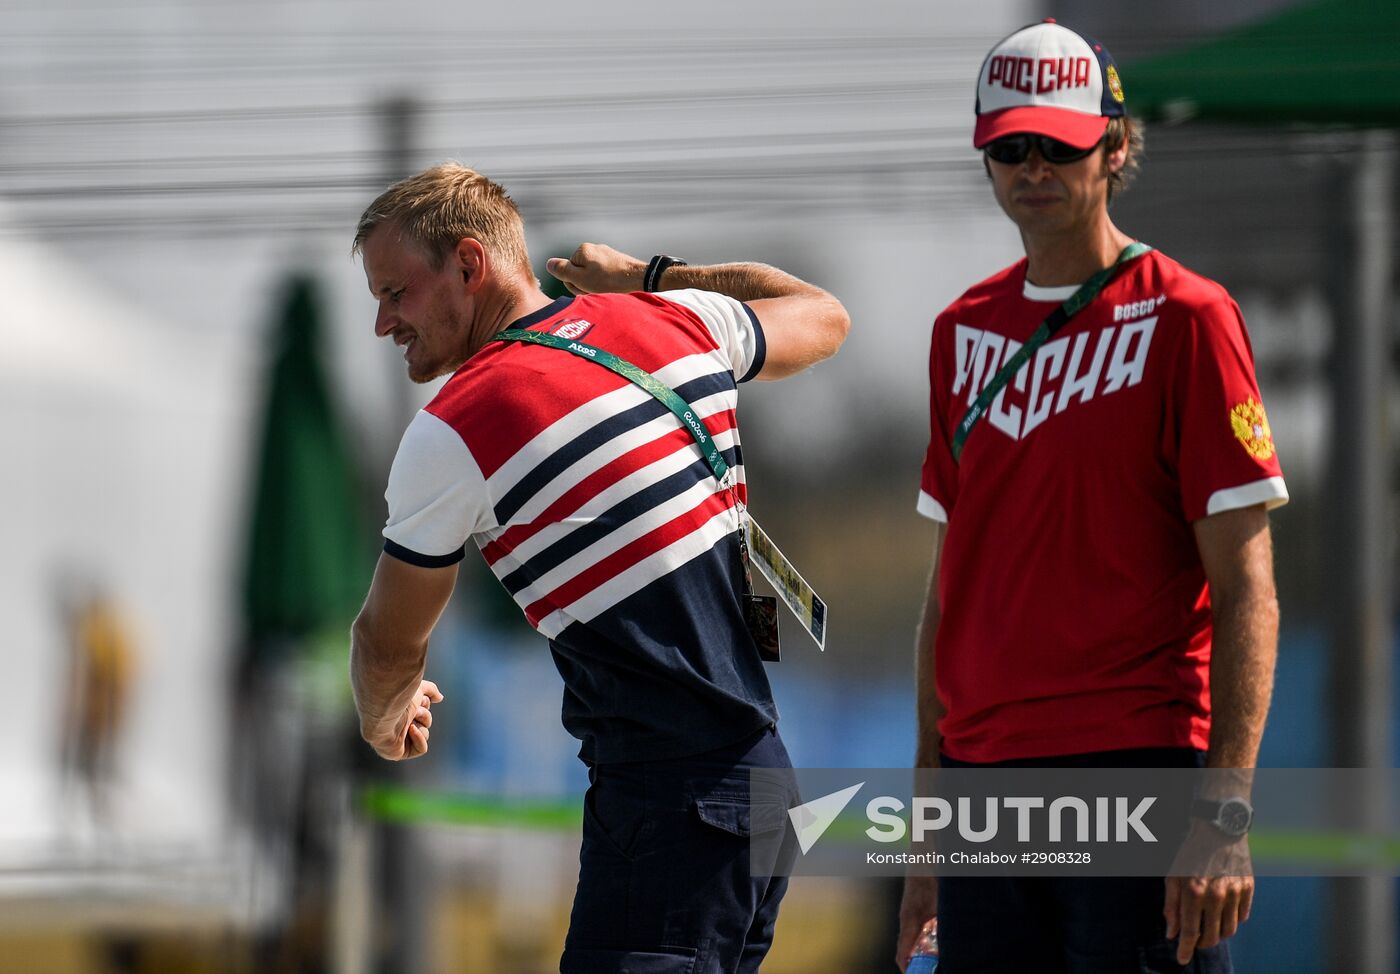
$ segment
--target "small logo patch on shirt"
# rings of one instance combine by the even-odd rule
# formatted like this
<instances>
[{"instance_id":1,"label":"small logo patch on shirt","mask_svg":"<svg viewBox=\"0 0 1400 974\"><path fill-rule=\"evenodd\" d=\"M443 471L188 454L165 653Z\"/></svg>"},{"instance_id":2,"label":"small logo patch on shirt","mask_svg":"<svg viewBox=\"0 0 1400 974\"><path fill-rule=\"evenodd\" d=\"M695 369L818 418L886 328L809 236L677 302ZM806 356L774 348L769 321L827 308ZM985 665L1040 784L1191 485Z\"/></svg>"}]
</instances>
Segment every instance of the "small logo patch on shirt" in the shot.
<instances>
[{"instance_id":1,"label":"small logo patch on shirt","mask_svg":"<svg viewBox=\"0 0 1400 974\"><path fill-rule=\"evenodd\" d=\"M1235 406L1231 411L1230 420L1234 434L1251 457L1260 460L1267 460L1275 455L1275 447L1271 430L1263 406L1251 396L1246 401Z\"/></svg>"},{"instance_id":2,"label":"small logo patch on shirt","mask_svg":"<svg viewBox=\"0 0 1400 974\"><path fill-rule=\"evenodd\" d=\"M559 324L553 330L553 334L569 340L578 340L594 325L585 319L570 319Z\"/></svg>"},{"instance_id":3,"label":"small logo patch on shirt","mask_svg":"<svg viewBox=\"0 0 1400 974\"><path fill-rule=\"evenodd\" d=\"M1164 293L1156 297L1114 306L1113 320L1117 322L1134 320L1153 313L1165 303L1166 297Z\"/></svg>"}]
</instances>

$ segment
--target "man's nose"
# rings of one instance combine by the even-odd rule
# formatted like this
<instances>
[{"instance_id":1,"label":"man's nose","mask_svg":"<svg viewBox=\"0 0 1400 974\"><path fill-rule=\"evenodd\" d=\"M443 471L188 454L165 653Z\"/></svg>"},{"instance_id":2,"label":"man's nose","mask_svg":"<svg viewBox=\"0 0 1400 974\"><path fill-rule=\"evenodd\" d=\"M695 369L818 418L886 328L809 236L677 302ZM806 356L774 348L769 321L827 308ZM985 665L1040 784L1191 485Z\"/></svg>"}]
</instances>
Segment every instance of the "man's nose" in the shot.
<instances>
[{"instance_id":1,"label":"man's nose","mask_svg":"<svg viewBox=\"0 0 1400 974\"><path fill-rule=\"evenodd\" d=\"M1053 167L1040 153L1038 147L1032 146L1022 166L1023 174L1033 181L1038 181L1052 172Z\"/></svg>"},{"instance_id":2,"label":"man's nose","mask_svg":"<svg viewBox=\"0 0 1400 974\"><path fill-rule=\"evenodd\" d=\"M379 337L387 337L394 328L396 321L395 316L382 307L378 309L375 324L375 334Z\"/></svg>"}]
</instances>

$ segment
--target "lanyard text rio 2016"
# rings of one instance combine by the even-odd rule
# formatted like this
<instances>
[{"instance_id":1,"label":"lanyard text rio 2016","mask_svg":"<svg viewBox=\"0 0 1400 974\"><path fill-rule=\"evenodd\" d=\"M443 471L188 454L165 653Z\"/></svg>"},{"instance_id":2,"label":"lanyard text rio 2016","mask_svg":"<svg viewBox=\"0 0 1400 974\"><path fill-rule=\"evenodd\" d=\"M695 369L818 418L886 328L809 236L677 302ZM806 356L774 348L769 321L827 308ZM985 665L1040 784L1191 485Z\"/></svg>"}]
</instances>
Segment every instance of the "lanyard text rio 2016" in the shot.
<instances>
[{"instance_id":1,"label":"lanyard text rio 2016","mask_svg":"<svg viewBox=\"0 0 1400 974\"><path fill-rule=\"evenodd\" d=\"M1095 299L1107 283L1122 270L1125 264L1153 248L1141 242L1135 242L1123 249L1114 264L1096 273L1048 316L1026 342L1009 359L982 390L956 428L952 445L953 460L959 461L968 435L987 411L995 398L1043 344L1067 322Z\"/></svg>"}]
</instances>

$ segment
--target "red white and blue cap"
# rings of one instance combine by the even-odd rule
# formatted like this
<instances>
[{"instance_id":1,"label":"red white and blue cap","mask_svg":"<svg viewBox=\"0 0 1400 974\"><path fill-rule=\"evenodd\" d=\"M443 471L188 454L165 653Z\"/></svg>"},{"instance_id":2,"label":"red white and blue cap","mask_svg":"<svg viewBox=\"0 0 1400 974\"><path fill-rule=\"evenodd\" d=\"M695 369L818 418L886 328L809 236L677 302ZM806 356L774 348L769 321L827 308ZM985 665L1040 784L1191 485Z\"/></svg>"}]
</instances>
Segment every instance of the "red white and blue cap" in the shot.
<instances>
[{"instance_id":1,"label":"red white and blue cap","mask_svg":"<svg viewBox=\"0 0 1400 974\"><path fill-rule=\"evenodd\" d=\"M974 146L980 149L989 142L1007 135L1028 133L1044 135L1080 148L1090 148L1102 138L1109 118L1125 115L1123 90L1112 57L1101 44L1051 19L1020 29L997 44L983 62L978 79Z\"/></svg>"}]
</instances>

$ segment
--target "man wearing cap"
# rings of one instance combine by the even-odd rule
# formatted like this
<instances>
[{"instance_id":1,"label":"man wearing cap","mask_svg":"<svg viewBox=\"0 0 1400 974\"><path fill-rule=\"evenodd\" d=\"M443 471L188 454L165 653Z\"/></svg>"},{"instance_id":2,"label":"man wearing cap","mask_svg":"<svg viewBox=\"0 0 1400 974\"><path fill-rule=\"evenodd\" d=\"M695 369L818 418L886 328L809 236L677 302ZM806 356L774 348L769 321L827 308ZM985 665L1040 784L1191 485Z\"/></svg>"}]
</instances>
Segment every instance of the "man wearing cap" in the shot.
<instances>
[{"instance_id":1,"label":"man wearing cap","mask_svg":"<svg viewBox=\"0 0 1400 974\"><path fill-rule=\"evenodd\" d=\"M1288 500L1239 310L1224 289L1119 231L1109 217L1109 199L1124 187L1142 148L1114 63L1103 46L1052 20L1017 31L994 48L980 68L975 135L997 202L1020 231L1026 258L970 289L935 320L930 361L931 432L917 509L936 523L932 570L917 643L918 766L1205 767L1237 770L1194 803L1186 848L1203 851L1209 867L1173 877L917 877L906 880L897 957L902 969L921 927L937 916L942 972L1015 972L1230 971L1227 939L1249 915L1253 886L1247 847L1249 770L1255 763L1271 690L1278 621L1267 510Z\"/></svg>"}]
</instances>

